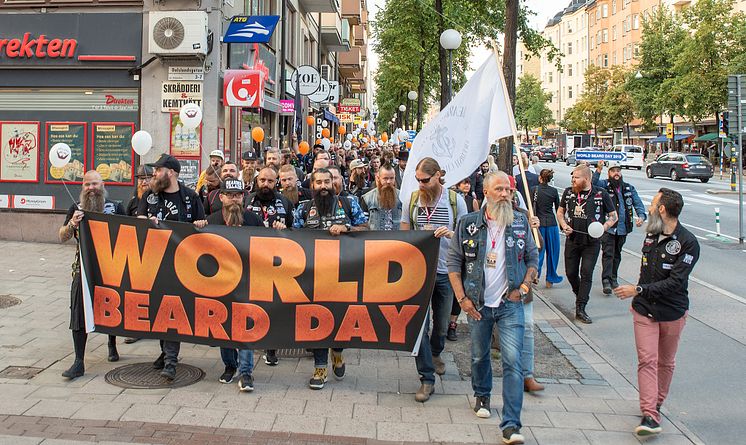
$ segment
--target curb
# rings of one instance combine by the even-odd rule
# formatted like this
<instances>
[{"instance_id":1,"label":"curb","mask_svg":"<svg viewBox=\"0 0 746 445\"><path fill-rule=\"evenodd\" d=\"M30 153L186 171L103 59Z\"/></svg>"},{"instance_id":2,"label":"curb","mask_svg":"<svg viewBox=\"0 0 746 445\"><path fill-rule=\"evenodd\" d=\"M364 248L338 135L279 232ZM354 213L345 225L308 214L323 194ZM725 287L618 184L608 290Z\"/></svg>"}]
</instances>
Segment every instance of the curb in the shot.
<instances>
[{"instance_id":1,"label":"curb","mask_svg":"<svg viewBox=\"0 0 746 445\"><path fill-rule=\"evenodd\" d=\"M739 195L738 191L725 190L711 189L707 189L706 192L707 194L718 195ZM742 193L742 194L746 195L746 192Z\"/></svg>"},{"instance_id":2,"label":"curb","mask_svg":"<svg viewBox=\"0 0 746 445\"><path fill-rule=\"evenodd\" d=\"M555 314L559 318L595 352L602 358L626 381L639 392L639 388L636 381L632 381L626 377L624 373L620 372L615 362L580 329L565 316L551 301L544 293L534 288L534 295L543 301ZM701 440L698 436L677 420L668 415L666 408L662 406L662 414L686 437L696 445L705 445L705 442Z\"/></svg>"}]
</instances>

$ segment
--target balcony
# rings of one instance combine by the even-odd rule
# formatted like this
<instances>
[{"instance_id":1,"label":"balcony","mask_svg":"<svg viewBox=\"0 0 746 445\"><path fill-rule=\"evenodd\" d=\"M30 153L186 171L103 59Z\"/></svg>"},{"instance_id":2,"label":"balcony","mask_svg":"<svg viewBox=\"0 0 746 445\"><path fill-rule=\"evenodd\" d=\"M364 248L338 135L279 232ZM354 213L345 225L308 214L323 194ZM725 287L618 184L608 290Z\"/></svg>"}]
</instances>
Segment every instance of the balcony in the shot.
<instances>
[{"instance_id":1,"label":"balcony","mask_svg":"<svg viewBox=\"0 0 746 445\"><path fill-rule=\"evenodd\" d=\"M362 78L362 74L361 69L363 65L363 61L360 47L352 47L349 51L338 54L339 58L339 71L341 76L347 78Z\"/></svg>"},{"instance_id":2,"label":"balcony","mask_svg":"<svg viewBox=\"0 0 746 445\"><path fill-rule=\"evenodd\" d=\"M321 26L320 28L321 40L329 52L344 52L349 50L349 38L345 39L343 37L342 20L338 13L321 13Z\"/></svg>"},{"instance_id":3,"label":"balcony","mask_svg":"<svg viewBox=\"0 0 746 445\"><path fill-rule=\"evenodd\" d=\"M362 18L361 13L362 13L361 2L360 0L342 0L342 16L349 20L350 24L357 25L361 22Z\"/></svg>"},{"instance_id":4,"label":"balcony","mask_svg":"<svg viewBox=\"0 0 746 445\"><path fill-rule=\"evenodd\" d=\"M303 9L308 13L338 13L340 8L339 4L339 0L298 0Z\"/></svg>"},{"instance_id":5,"label":"balcony","mask_svg":"<svg viewBox=\"0 0 746 445\"><path fill-rule=\"evenodd\" d=\"M361 49L361 60L365 62L366 61L368 60L367 55L367 45L364 45L360 47Z\"/></svg>"},{"instance_id":6,"label":"balcony","mask_svg":"<svg viewBox=\"0 0 746 445\"><path fill-rule=\"evenodd\" d=\"M359 24L354 26L354 42L355 46L363 46L367 44L367 38L368 40L367 32L367 28L363 25Z\"/></svg>"}]
</instances>

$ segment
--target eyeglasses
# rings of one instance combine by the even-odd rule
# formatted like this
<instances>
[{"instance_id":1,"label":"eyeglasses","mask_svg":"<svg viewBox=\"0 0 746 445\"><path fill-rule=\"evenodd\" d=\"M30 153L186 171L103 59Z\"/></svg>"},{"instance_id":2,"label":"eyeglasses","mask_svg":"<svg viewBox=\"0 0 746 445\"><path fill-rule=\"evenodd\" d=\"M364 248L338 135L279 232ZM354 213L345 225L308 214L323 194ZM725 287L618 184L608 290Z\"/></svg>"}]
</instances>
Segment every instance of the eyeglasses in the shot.
<instances>
[{"instance_id":1,"label":"eyeglasses","mask_svg":"<svg viewBox=\"0 0 746 445\"><path fill-rule=\"evenodd\" d=\"M422 184L426 184L429 183L432 178L432 176L425 178L415 178L418 182Z\"/></svg>"}]
</instances>

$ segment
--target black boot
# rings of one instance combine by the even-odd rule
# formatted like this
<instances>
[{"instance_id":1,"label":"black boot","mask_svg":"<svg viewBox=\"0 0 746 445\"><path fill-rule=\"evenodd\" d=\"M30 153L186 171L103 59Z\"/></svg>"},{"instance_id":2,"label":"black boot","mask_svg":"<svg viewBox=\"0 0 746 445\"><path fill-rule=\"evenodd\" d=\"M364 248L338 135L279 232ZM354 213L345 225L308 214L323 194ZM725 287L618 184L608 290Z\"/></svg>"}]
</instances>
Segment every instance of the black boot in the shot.
<instances>
[{"instance_id":1,"label":"black boot","mask_svg":"<svg viewBox=\"0 0 746 445\"><path fill-rule=\"evenodd\" d=\"M80 359L76 359L71 367L67 370L62 373L62 376L71 380L84 375L84 362Z\"/></svg>"},{"instance_id":2,"label":"black boot","mask_svg":"<svg viewBox=\"0 0 746 445\"><path fill-rule=\"evenodd\" d=\"M119 355L116 346L116 337L114 336L109 336L108 349L108 361L110 362L114 362L119 361Z\"/></svg>"},{"instance_id":3,"label":"black boot","mask_svg":"<svg viewBox=\"0 0 746 445\"><path fill-rule=\"evenodd\" d=\"M603 279L602 282L603 289L603 294L607 295L611 295L612 291L612 284L610 280Z\"/></svg>"},{"instance_id":4,"label":"black boot","mask_svg":"<svg viewBox=\"0 0 746 445\"><path fill-rule=\"evenodd\" d=\"M575 318L581 322L586 324L590 324L592 323L592 319L588 316L585 310L585 305L579 305L576 309L576 313Z\"/></svg>"},{"instance_id":5,"label":"black boot","mask_svg":"<svg viewBox=\"0 0 746 445\"><path fill-rule=\"evenodd\" d=\"M152 365L154 369L159 370L164 368L165 364L165 353L161 353L158 358L154 361Z\"/></svg>"}]
</instances>

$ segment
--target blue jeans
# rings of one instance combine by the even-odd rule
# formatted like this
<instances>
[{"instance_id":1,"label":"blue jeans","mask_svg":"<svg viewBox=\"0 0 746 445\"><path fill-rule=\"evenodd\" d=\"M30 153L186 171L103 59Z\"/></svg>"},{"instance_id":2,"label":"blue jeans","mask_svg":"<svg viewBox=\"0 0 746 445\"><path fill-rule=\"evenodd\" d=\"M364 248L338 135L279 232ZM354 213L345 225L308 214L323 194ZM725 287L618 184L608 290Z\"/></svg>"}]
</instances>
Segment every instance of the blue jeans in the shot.
<instances>
[{"instance_id":1,"label":"blue jeans","mask_svg":"<svg viewBox=\"0 0 746 445\"><path fill-rule=\"evenodd\" d=\"M501 429L512 427L521 428L520 416L523 399L523 376L521 366L521 351L523 347L524 327L524 313L522 303L505 300L498 308L483 307L480 312L482 317L479 321L469 318L472 355L472 386L476 396L490 396L492 385L492 372L490 354L493 325L497 323L499 331L503 373L502 395L503 401L503 408Z\"/></svg>"},{"instance_id":2,"label":"blue jeans","mask_svg":"<svg viewBox=\"0 0 746 445\"><path fill-rule=\"evenodd\" d=\"M234 369L238 369L238 353L236 349L230 348L225 348L221 347L220 350L221 359L226 367L230 367Z\"/></svg>"},{"instance_id":3,"label":"blue jeans","mask_svg":"<svg viewBox=\"0 0 746 445\"><path fill-rule=\"evenodd\" d=\"M220 348L221 359L226 367L230 367L234 369L238 369L239 374L251 374L253 367L253 350L249 349L240 349L238 350L230 348L224 348Z\"/></svg>"},{"instance_id":4,"label":"blue jeans","mask_svg":"<svg viewBox=\"0 0 746 445\"><path fill-rule=\"evenodd\" d=\"M439 356L445 347L445 341L454 295L449 279L447 274L442 274L438 273L431 300L432 311L429 311L426 317L425 323L425 327L416 359L416 364L417 370L420 375L421 382L426 383L434 384L435 380L434 374L435 372L432 356ZM431 336L429 332L430 316L431 312L433 320L433 331Z\"/></svg>"},{"instance_id":5,"label":"blue jeans","mask_svg":"<svg viewBox=\"0 0 746 445\"><path fill-rule=\"evenodd\" d=\"M316 368L326 368L328 364L329 350L328 348L322 348L320 349L313 349L314 360L314 364ZM341 348L331 348L335 352L341 353L344 350Z\"/></svg>"},{"instance_id":6,"label":"blue jeans","mask_svg":"<svg viewBox=\"0 0 746 445\"><path fill-rule=\"evenodd\" d=\"M523 378L532 378L534 370L534 335L533 302L523 304L524 320L524 324L525 330L523 340L523 346L521 358L523 374Z\"/></svg>"}]
</instances>

